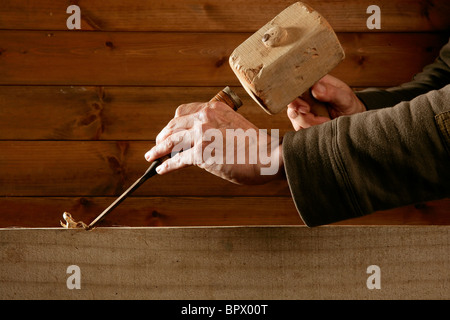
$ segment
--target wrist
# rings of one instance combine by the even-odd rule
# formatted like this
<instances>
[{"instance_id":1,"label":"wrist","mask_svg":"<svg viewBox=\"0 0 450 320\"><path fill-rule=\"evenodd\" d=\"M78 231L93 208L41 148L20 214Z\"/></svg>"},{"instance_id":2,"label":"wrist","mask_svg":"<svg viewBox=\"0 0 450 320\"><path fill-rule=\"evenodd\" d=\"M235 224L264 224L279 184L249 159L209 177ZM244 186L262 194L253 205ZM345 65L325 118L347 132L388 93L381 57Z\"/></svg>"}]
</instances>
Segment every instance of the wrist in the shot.
<instances>
[{"instance_id":1,"label":"wrist","mask_svg":"<svg viewBox=\"0 0 450 320\"><path fill-rule=\"evenodd\" d=\"M356 102L358 106L357 109L358 110L357 113L359 113L367 111L367 108L363 101L357 96L356 97Z\"/></svg>"}]
</instances>

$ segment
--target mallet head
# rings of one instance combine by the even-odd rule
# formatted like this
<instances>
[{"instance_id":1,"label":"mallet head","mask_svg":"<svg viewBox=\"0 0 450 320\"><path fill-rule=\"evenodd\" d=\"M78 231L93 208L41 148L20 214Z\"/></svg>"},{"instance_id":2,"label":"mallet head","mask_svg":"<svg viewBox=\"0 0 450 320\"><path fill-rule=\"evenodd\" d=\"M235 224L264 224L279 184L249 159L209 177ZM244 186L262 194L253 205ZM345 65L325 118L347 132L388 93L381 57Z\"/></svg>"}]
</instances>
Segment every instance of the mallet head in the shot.
<instances>
[{"instance_id":1,"label":"mallet head","mask_svg":"<svg viewBox=\"0 0 450 320\"><path fill-rule=\"evenodd\" d=\"M285 9L272 20L260 29L234 50L229 59L230 66L249 95L269 114L276 114L282 110L297 97L301 95L320 79L328 73L340 62L344 59L345 54L333 30L326 20L316 11L301 2L297 2Z\"/></svg>"}]
</instances>

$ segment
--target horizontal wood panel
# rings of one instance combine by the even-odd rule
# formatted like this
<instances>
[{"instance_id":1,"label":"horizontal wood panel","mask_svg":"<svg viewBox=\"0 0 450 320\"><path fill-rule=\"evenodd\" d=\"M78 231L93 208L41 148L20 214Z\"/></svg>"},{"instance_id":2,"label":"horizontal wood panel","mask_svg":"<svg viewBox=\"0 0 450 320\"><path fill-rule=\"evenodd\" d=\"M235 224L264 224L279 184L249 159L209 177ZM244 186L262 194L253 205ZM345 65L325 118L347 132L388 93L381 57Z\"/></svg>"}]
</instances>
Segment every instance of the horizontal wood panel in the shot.
<instances>
[{"instance_id":1,"label":"horizontal wood panel","mask_svg":"<svg viewBox=\"0 0 450 320\"><path fill-rule=\"evenodd\" d=\"M184 103L203 101L207 101L224 87L100 87L66 86L0 86L0 140L139 140L154 140L158 134L173 117L178 106ZM285 111L272 117L263 111L249 96L241 86L232 88L239 96L245 105L238 111L259 128L264 129L278 129L281 137L286 131L293 130Z\"/></svg>"},{"instance_id":2,"label":"horizontal wood panel","mask_svg":"<svg viewBox=\"0 0 450 320\"><path fill-rule=\"evenodd\" d=\"M240 86L238 81L228 64L229 54L250 34L238 33L234 34L224 33L170 33L84 32L0 31L0 84L7 85L109 85L132 86L222 86L229 85ZM338 35L346 53L346 59L331 73L353 86L392 86L408 81L427 64L434 60L441 46L449 40L446 34L420 33L416 34L378 33L341 33Z\"/></svg>"},{"instance_id":3,"label":"horizontal wood panel","mask_svg":"<svg viewBox=\"0 0 450 320\"><path fill-rule=\"evenodd\" d=\"M130 197L100 222L97 226L128 226L132 227L151 226L200 226L241 225L296 225L303 224L290 197L149 197ZM0 198L0 228L11 227L59 227L63 212L70 212L74 219L83 221L88 224L92 221L107 207L114 201L115 197L41 197L37 198L17 197Z\"/></svg>"},{"instance_id":4,"label":"horizontal wood panel","mask_svg":"<svg viewBox=\"0 0 450 320\"><path fill-rule=\"evenodd\" d=\"M226 85L232 85L244 101L245 107L238 111L260 128L278 128L284 134L291 126L284 112L276 116L268 116L249 98L228 66L228 57L234 48L293 1L226 0L222 1L173 0L125 2L121 0L51 1L3 0L0 7L0 141L0 166L0 227L13 226L43 227L58 226L63 211L72 212L77 219L87 222L96 216L144 172L148 165L143 156L160 130L172 117L177 106L186 102L207 100ZM427 1L404 0L371 2L363 0L335 1L305 1L322 13L336 31L346 53L346 59L331 73L354 87L389 87L408 81L427 64L433 61L442 45L448 41L450 2L445 0ZM263 186L236 186L196 168L188 168L170 175L153 177L104 221L104 225L118 226L298 225L302 223L293 205L287 183L279 181ZM450 200L443 200L381 212L337 224L449 224ZM82 31L66 31L67 6L72 3L80 5L82 12ZM366 8L372 4L380 5L382 12L382 30L366 29Z\"/></svg>"},{"instance_id":5,"label":"horizontal wood panel","mask_svg":"<svg viewBox=\"0 0 450 320\"><path fill-rule=\"evenodd\" d=\"M265 24L285 8L296 1L290 0L221 0L209 1L187 0L143 1L125 2L121 0L91 0L82 2L76 1L71 2L80 6L82 23L81 30L122 31L214 31L237 32L253 32ZM368 6L375 4L381 8L381 31L416 31L445 30L449 28L450 5L447 0L424 1L408 0L380 0L374 1L362 0L334 1L330 0L306 0L305 2L321 13L336 31L367 32L366 21L370 15L366 13ZM3 0L0 9L0 29L57 30L67 30L66 21L69 16L65 11L70 2L61 0L43 0L36 2L24 0Z\"/></svg>"},{"instance_id":6,"label":"horizontal wood panel","mask_svg":"<svg viewBox=\"0 0 450 320\"><path fill-rule=\"evenodd\" d=\"M130 197L107 216L98 226L106 227L119 226L139 227L146 226L172 227L177 226L234 226L257 225L304 225L296 210L291 197ZM70 212L77 221L82 221L88 224L92 221L107 207L114 201L115 197L0 197L0 228L15 227L27 227L31 228L50 227L59 227L63 212ZM435 201L378 212L358 218L350 219L333 224L336 225L450 225L450 199Z\"/></svg>"},{"instance_id":7,"label":"horizontal wood panel","mask_svg":"<svg viewBox=\"0 0 450 320\"><path fill-rule=\"evenodd\" d=\"M299 299L449 299L449 226L420 227L326 227L311 229L300 227L181 228L103 228L92 231L53 229L0 229L0 299L56 299L60 300L79 299L189 299L270 300ZM69 290L67 284L74 274L67 267L77 265L81 290ZM381 289L370 290L367 285L373 274L381 284ZM162 310L168 318L180 318L180 309ZM374 275L368 267L374 265L381 269Z\"/></svg>"},{"instance_id":8,"label":"horizontal wood panel","mask_svg":"<svg viewBox=\"0 0 450 320\"><path fill-rule=\"evenodd\" d=\"M142 141L138 142L128 141L111 142L95 141L2 141L0 147L0 195L11 196L88 196L119 195L144 173L149 164L144 160L144 155L155 143ZM149 180L136 191L136 195L148 196L167 195L180 195L184 196L211 195L223 196L238 195L290 196L288 185L286 181L277 181L261 186L242 186L233 184L208 173L197 167L190 167L173 173L162 176L157 175Z\"/></svg>"}]
</instances>

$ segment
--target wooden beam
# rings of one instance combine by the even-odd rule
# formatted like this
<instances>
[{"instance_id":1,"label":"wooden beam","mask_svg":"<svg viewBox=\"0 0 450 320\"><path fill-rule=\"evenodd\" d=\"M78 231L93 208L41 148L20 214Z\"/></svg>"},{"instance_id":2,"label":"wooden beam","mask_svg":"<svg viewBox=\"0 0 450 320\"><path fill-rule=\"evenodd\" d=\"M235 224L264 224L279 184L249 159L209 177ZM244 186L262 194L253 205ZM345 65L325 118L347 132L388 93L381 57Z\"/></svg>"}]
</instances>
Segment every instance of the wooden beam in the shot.
<instances>
[{"instance_id":1,"label":"wooden beam","mask_svg":"<svg viewBox=\"0 0 450 320\"><path fill-rule=\"evenodd\" d=\"M56 229L0 229L0 299L243 299L450 299L449 226L431 227L322 227L311 229L304 227L191 228L100 228L93 231ZM69 289L66 282L73 283L71 276L78 277L80 289ZM68 266L79 266L79 273L67 272ZM381 287L369 289L373 279ZM369 266L377 266L380 273L373 273Z\"/></svg>"},{"instance_id":2,"label":"wooden beam","mask_svg":"<svg viewBox=\"0 0 450 320\"><path fill-rule=\"evenodd\" d=\"M128 198L102 221L99 226L125 226L132 227L155 226L220 226L265 225L303 225L291 197L199 197L132 197ZM71 213L76 220L80 220L88 224L92 221L107 207L114 201L115 197L0 197L0 228L9 227L27 227L31 228L46 227L58 227L64 211Z\"/></svg>"},{"instance_id":3,"label":"wooden beam","mask_svg":"<svg viewBox=\"0 0 450 320\"><path fill-rule=\"evenodd\" d=\"M0 140L154 140L158 134L174 116L177 107L182 104L192 102L206 101L224 87L107 87L63 86L0 86ZM245 105L238 112L245 117L259 128L266 129L279 129L280 137L287 131L292 131L292 125L284 112L274 116L267 115L250 97L242 87L233 87L233 91L237 93Z\"/></svg>"},{"instance_id":4,"label":"wooden beam","mask_svg":"<svg viewBox=\"0 0 450 320\"><path fill-rule=\"evenodd\" d=\"M251 0L226 0L206 1L190 0L140 1L126 4L120 0L94 0L79 2L44 0L33 2L25 0L3 0L0 9L0 29L53 30L66 30L66 21L69 16L65 11L69 4L79 4L81 11L81 30L114 31L169 31L198 32L254 32L295 1ZM382 9L382 31L411 32L437 30L446 30L450 27L448 17L450 7L447 0L424 1L408 0L377 0L376 4ZM366 11L370 3L360 0L347 0L344 5L341 1L327 0L306 0L305 2L318 11L330 22L334 29L340 32L367 32L366 21L369 16Z\"/></svg>"},{"instance_id":5,"label":"wooden beam","mask_svg":"<svg viewBox=\"0 0 450 320\"><path fill-rule=\"evenodd\" d=\"M304 225L290 197L209 197L201 196L191 197L181 196L179 197L131 197L127 199L101 222L101 227L122 226L134 227L157 226L175 227L198 226L252 226L275 225L279 226L294 225ZM59 227L63 212L68 211L78 220L89 223L114 201L115 197L0 197L0 228L15 227L41 228L50 227ZM335 223L335 225L450 225L450 198L378 212L365 216Z\"/></svg>"},{"instance_id":6,"label":"wooden beam","mask_svg":"<svg viewBox=\"0 0 450 320\"><path fill-rule=\"evenodd\" d=\"M0 141L0 195L9 196L90 196L119 195L144 173L150 164L144 159L144 154L153 146L154 142L138 141ZM191 167L162 176L157 175L145 183L136 191L135 195L144 196L173 195L190 196L207 195L228 196L232 195L289 196L289 189L286 181L276 181L260 186L246 186L233 184L196 167Z\"/></svg>"},{"instance_id":7,"label":"wooden beam","mask_svg":"<svg viewBox=\"0 0 450 320\"><path fill-rule=\"evenodd\" d=\"M96 87L74 86L0 86L0 140L135 140L154 141L157 135L173 117L178 106L184 103L206 101L224 87ZM275 115L269 116L254 102L242 87L233 87L233 91L237 93L245 105L238 112L261 129L278 129L281 137L288 131L294 131L285 111Z\"/></svg>"},{"instance_id":8,"label":"wooden beam","mask_svg":"<svg viewBox=\"0 0 450 320\"><path fill-rule=\"evenodd\" d=\"M0 85L106 85L129 86L211 86L240 85L228 64L228 58L232 51L251 34L245 33L177 33L122 32L25 31L8 31L2 30L0 34L2 40L0 54ZM408 81L427 64L435 59L441 46L448 41L447 35L431 33L339 33L338 37L346 53L346 59L331 73L352 86L393 86Z\"/></svg>"}]
</instances>

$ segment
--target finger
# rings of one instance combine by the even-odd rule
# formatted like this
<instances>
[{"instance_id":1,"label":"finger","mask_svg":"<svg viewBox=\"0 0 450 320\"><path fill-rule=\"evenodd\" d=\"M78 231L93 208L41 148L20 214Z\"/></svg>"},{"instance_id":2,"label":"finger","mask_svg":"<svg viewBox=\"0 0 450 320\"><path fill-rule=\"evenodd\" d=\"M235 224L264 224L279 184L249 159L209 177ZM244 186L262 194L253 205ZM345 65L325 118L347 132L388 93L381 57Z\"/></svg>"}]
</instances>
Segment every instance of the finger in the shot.
<instances>
[{"instance_id":1,"label":"finger","mask_svg":"<svg viewBox=\"0 0 450 320\"><path fill-rule=\"evenodd\" d=\"M311 108L309 104L304 100L301 98L297 98L289 104L287 110L287 115L290 120L293 127L295 131L297 131L302 128L301 125L301 118L299 118L300 115L309 113Z\"/></svg>"},{"instance_id":2,"label":"finger","mask_svg":"<svg viewBox=\"0 0 450 320\"><path fill-rule=\"evenodd\" d=\"M317 82L317 83L313 85L310 91L312 96L316 99L323 102L330 102L330 100L329 91L327 95L327 88L329 87L328 85L321 82Z\"/></svg>"},{"instance_id":3,"label":"finger","mask_svg":"<svg viewBox=\"0 0 450 320\"><path fill-rule=\"evenodd\" d=\"M296 116L295 113L306 113L310 112L310 106L307 101L299 97L298 97L288 105L288 112L292 112L293 115Z\"/></svg>"},{"instance_id":4,"label":"finger","mask_svg":"<svg viewBox=\"0 0 450 320\"><path fill-rule=\"evenodd\" d=\"M174 118L171 120L169 122L161 131L157 136L156 139L156 144L160 143L164 140L169 136L177 132L191 129L194 125L195 121L199 120L197 119L199 118L195 115L198 113L193 113L195 114L191 114Z\"/></svg>"},{"instance_id":5,"label":"finger","mask_svg":"<svg viewBox=\"0 0 450 320\"><path fill-rule=\"evenodd\" d=\"M194 148L181 152L177 154L173 157L168 159L156 168L157 173L161 175L193 165L194 161Z\"/></svg>"},{"instance_id":6,"label":"finger","mask_svg":"<svg viewBox=\"0 0 450 320\"><path fill-rule=\"evenodd\" d=\"M290 118L291 123L294 130L297 131L303 128L301 127L300 122L300 121L297 116L296 118Z\"/></svg>"},{"instance_id":7,"label":"finger","mask_svg":"<svg viewBox=\"0 0 450 320\"><path fill-rule=\"evenodd\" d=\"M325 122L330 121L330 118L321 116L317 116L314 114L310 112L310 113L303 114L299 114L295 119L291 119L291 122L295 130L297 131L301 129L305 129L313 126L321 124Z\"/></svg>"},{"instance_id":8,"label":"finger","mask_svg":"<svg viewBox=\"0 0 450 320\"><path fill-rule=\"evenodd\" d=\"M346 83L339 79L333 76L329 75L325 75L325 76L321 78L318 82L323 84L326 85L326 84L342 88L347 86Z\"/></svg>"},{"instance_id":9,"label":"finger","mask_svg":"<svg viewBox=\"0 0 450 320\"><path fill-rule=\"evenodd\" d=\"M302 114L297 120L299 124L302 128L307 128L324 123L325 122L330 121L330 118L321 116L318 116L313 113L308 113L306 114Z\"/></svg>"},{"instance_id":10,"label":"finger","mask_svg":"<svg viewBox=\"0 0 450 320\"><path fill-rule=\"evenodd\" d=\"M192 137L193 138L192 132L189 130L184 130L175 133L169 136L164 140L158 143L151 149L145 154L145 159L150 162L160 158L172 152L178 152L190 148L193 143Z\"/></svg>"},{"instance_id":11,"label":"finger","mask_svg":"<svg viewBox=\"0 0 450 320\"><path fill-rule=\"evenodd\" d=\"M327 75L317 82L311 89L311 93L314 98L320 101L330 103L338 107L344 107L349 105L352 101L352 90L344 83L340 80L331 76Z\"/></svg>"},{"instance_id":12,"label":"finger","mask_svg":"<svg viewBox=\"0 0 450 320\"><path fill-rule=\"evenodd\" d=\"M206 106L206 103L202 103L197 102L193 103L185 104L179 106L176 110L175 114L175 118L192 114L197 112L202 109Z\"/></svg>"},{"instance_id":13,"label":"finger","mask_svg":"<svg viewBox=\"0 0 450 320\"><path fill-rule=\"evenodd\" d=\"M297 131L301 129L301 113L298 113L296 109L292 108L288 108L287 113L289 119L295 131Z\"/></svg>"},{"instance_id":14,"label":"finger","mask_svg":"<svg viewBox=\"0 0 450 320\"><path fill-rule=\"evenodd\" d=\"M317 98L318 100L329 103L339 110L349 108L352 104L352 98L353 94L351 90L345 90L341 88L330 85L326 85L324 90Z\"/></svg>"}]
</instances>

